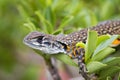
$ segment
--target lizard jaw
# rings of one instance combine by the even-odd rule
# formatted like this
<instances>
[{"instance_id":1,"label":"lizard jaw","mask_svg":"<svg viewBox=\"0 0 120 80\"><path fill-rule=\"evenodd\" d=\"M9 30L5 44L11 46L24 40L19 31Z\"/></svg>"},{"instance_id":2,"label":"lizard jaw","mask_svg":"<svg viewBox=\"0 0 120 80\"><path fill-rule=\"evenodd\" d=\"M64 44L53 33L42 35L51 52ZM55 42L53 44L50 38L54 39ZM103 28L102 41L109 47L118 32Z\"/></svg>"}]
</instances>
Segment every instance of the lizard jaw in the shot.
<instances>
[{"instance_id":1,"label":"lizard jaw","mask_svg":"<svg viewBox=\"0 0 120 80\"><path fill-rule=\"evenodd\" d=\"M43 53L50 54L54 54L61 53L65 53L67 52L63 49L57 48L59 47L52 46L48 46L44 44L40 44L37 42L31 42L27 41L29 42L24 42L25 44L32 48L42 51Z\"/></svg>"}]
</instances>

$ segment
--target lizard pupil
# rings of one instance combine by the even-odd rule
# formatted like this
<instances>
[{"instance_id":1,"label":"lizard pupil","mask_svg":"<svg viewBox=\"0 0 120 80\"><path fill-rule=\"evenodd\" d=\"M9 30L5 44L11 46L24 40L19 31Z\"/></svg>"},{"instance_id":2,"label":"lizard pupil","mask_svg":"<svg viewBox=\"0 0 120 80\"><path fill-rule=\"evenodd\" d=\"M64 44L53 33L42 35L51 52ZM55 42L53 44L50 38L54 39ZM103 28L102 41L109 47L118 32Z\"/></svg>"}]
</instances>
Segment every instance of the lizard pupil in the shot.
<instances>
[{"instance_id":1,"label":"lizard pupil","mask_svg":"<svg viewBox=\"0 0 120 80\"><path fill-rule=\"evenodd\" d=\"M42 40L44 36L39 36L37 40L37 42L41 44L42 42Z\"/></svg>"}]
</instances>

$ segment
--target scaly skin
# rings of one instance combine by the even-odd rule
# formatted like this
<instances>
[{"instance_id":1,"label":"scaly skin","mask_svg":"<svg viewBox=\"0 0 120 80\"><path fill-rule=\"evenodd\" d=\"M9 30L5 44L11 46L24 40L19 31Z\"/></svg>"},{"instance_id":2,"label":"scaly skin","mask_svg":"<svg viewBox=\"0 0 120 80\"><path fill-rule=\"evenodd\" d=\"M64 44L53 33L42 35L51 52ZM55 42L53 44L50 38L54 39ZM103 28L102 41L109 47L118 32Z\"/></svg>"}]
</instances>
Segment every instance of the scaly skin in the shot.
<instances>
[{"instance_id":1,"label":"scaly skin","mask_svg":"<svg viewBox=\"0 0 120 80\"><path fill-rule=\"evenodd\" d=\"M75 44L81 41L85 43L86 43L88 28L87 29L79 30L81 31L74 32L65 36L66 35L58 35L56 36L42 33L38 32L32 32L25 37L24 39L24 43L29 46L35 49L37 49L45 53L50 54L64 53L70 55L71 53L72 57L76 57L78 60L78 64L80 68L80 72L85 79L86 80L90 80L89 76L85 73L86 69L84 62L84 50L81 48L77 48L77 50ZM115 20L117 21L106 21L99 24L93 27L89 28L89 30L93 30L97 31L99 36L102 35L108 34L113 35L119 35L120 33L120 20ZM116 41L120 43L120 40ZM72 48L72 53L71 51Z\"/></svg>"},{"instance_id":2,"label":"scaly skin","mask_svg":"<svg viewBox=\"0 0 120 80\"><path fill-rule=\"evenodd\" d=\"M90 30L94 30L98 32L98 35L106 35L104 34L116 35L120 34L120 20L115 20L117 21L108 21L102 22L99 24L90 28L89 27ZM86 29L81 30L76 32L72 32L74 33L69 34L66 36L62 38L59 38L58 41L59 41L66 44L67 45L71 45L71 43L76 43L81 41L85 43L87 38L87 33L88 29Z\"/></svg>"},{"instance_id":3,"label":"scaly skin","mask_svg":"<svg viewBox=\"0 0 120 80\"><path fill-rule=\"evenodd\" d=\"M67 45L68 47L73 48L75 47L76 43L80 42L81 41L84 43L86 43L87 36L87 32L89 28L89 30L93 30L97 31L97 32L99 36L102 35L108 34L111 35L119 35L120 33L120 20L112 21L108 20L110 21L105 21L98 24L98 25L85 29L83 29L79 31L77 31L67 35L68 36L63 37L59 37L57 40ZM74 50L75 51L74 49L72 53L73 54L68 54L73 57L75 56L76 55L78 54L75 54ZM120 40L118 42L120 45ZM69 53L69 49L68 48L68 53Z\"/></svg>"}]
</instances>

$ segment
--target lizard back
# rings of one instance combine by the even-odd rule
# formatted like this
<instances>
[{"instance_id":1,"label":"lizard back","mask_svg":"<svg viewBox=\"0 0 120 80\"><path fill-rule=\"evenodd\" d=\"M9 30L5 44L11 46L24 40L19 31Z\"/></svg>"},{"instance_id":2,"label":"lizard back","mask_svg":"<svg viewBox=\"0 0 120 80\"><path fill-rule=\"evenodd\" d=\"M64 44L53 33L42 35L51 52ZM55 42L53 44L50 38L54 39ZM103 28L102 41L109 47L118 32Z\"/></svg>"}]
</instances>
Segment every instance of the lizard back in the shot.
<instances>
[{"instance_id":1,"label":"lizard back","mask_svg":"<svg viewBox=\"0 0 120 80\"><path fill-rule=\"evenodd\" d=\"M72 33L67 35L67 36L59 38L58 41L59 41L66 44L67 45L71 45L72 43L76 43L81 41L85 43L87 38L87 33L88 29L97 31L97 32L99 36L102 35L108 34L113 35L119 35L120 33L120 20L115 20L117 21L106 21L102 22L95 26L89 28L83 29L79 31L75 32Z\"/></svg>"}]
</instances>

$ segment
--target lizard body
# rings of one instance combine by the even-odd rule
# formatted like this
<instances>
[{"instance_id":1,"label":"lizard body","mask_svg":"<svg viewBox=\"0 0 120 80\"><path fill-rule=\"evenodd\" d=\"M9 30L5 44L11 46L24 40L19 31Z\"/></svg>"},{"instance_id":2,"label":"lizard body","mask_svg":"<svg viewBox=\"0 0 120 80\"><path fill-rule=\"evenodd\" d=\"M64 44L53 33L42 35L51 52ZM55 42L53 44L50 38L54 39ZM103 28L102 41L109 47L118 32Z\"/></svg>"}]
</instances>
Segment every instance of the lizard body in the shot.
<instances>
[{"instance_id":1,"label":"lizard body","mask_svg":"<svg viewBox=\"0 0 120 80\"><path fill-rule=\"evenodd\" d=\"M84 43L86 43L87 37L88 28L84 29L83 29L79 31L77 31L67 35L56 35L46 34L36 31L29 33L24 39L24 43L30 47L35 48L33 49L37 49L45 53L50 54L64 53L69 55L71 58L74 57L78 59L78 65L80 69L80 72L82 75L86 80L90 80L90 78L87 74L86 72L86 68L84 62L84 49L82 48L77 48L76 50L76 43L80 42L81 40ZM120 20L115 20L117 21L106 21L99 24L90 28L89 29L89 30L93 30L97 31L97 32L99 36L102 35L108 34L111 35L119 35L120 33ZM120 40L118 40L117 43L115 42L116 45L119 41L119 45L120 44Z\"/></svg>"},{"instance_id":2,"label":"lizard body","mask_svg":"<svg viewBox=\"0 0 120 80\"><path fill-rule=\"evenodd\" d=\"M24 43L29 46L33 48L38 49L43 52L46 53L52 54L63 53L69 53L70 50L67 50L72 47L70 46L75 46L76 43L81 41L85 43L87 38L87 34L88 28L84 29L83 29L79 31L77 31L67 35L56 35L56 36L54 35L46 34L36 31L32 32L25 37L24 39ZM103 35L108 34L113 35L120 34L120 20L115 20L117 21L106 21L102 22L99 24L88 29L93 30L94 30L98 32L98 35ZM72 44L73 42L74 44L74 45Z\"/></svg>"}]
</instances>

